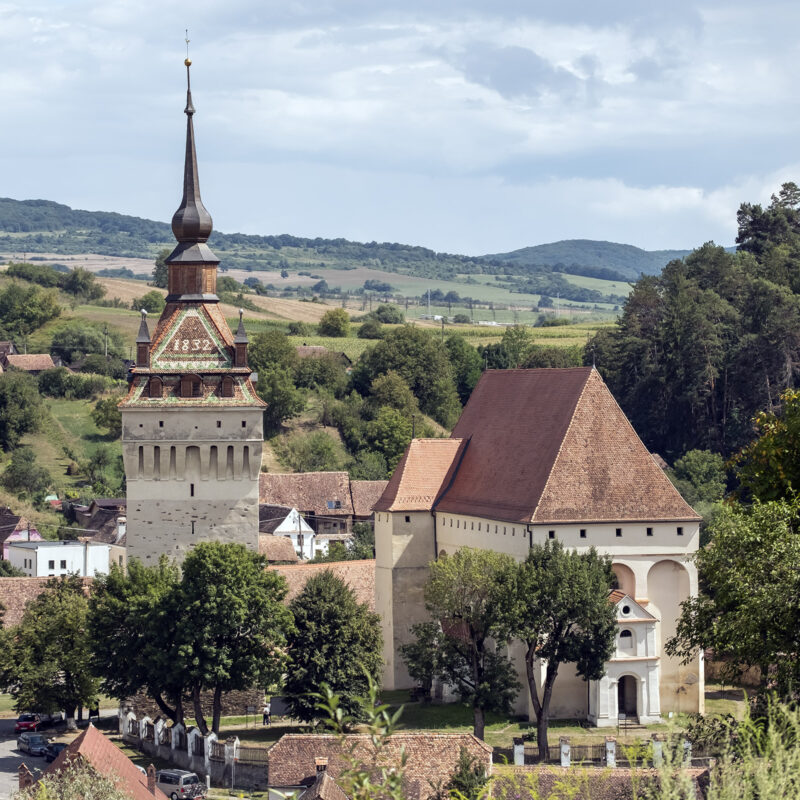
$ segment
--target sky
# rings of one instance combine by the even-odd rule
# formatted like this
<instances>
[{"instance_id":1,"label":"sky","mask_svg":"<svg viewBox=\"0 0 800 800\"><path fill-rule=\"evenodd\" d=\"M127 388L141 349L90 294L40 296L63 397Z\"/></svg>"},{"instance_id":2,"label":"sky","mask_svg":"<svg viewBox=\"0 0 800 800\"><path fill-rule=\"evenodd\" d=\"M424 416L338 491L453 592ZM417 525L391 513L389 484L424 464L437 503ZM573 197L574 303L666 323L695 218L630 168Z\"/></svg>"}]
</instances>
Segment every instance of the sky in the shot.
<instances>
[{"instance_id":1,"label":"sky","mask_svg":"<svg viewBox=\"0 0 800 800\"><path fill-rule=\"evenodd\" d=\"M784 180L800 180L800 119L796 86L800 49L800 6L797 2L581 0L182 0L0 0L0 195L18 199L45 198L83 209L112 211L168 221L180 200L185 124L185 28L189 30L195 124L202 195L219 231L400 242L475 256L570 238L611 240L650 249L691 248L710 240L730 246L736 238L736 210L741 202L766 202Z\"/></svg>"}]
</instances>

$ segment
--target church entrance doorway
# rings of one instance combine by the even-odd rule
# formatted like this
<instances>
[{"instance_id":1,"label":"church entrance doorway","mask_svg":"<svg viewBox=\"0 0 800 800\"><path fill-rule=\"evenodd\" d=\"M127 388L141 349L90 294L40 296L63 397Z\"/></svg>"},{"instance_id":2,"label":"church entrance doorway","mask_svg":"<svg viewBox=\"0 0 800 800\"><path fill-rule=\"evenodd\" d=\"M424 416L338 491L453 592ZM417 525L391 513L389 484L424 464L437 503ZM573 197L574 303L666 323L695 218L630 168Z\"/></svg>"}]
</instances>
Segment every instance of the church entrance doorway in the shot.
<instances>
[{"instance_id":1,"label":"church entrance doorway","mask_svg":"<svg viewBox=\"0 0 800 800\"><path fill-rule=\"evenodd\" d=\"M618 689L618 713L621 718L632 719L638 719L637 698L637 683L635 678L630 675L625 675L619 679L617 687Z\"/></svg>"}]
</instances>

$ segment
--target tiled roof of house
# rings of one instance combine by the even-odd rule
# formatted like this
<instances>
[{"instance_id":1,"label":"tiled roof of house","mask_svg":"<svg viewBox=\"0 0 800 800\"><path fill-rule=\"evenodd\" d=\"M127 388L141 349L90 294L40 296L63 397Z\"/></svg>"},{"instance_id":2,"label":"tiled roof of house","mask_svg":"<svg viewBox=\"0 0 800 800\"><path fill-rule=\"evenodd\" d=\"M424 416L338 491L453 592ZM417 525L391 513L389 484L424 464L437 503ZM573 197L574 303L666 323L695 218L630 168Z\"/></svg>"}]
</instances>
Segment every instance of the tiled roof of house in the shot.
<instances>
[{"instance_id":1,"label":"tiled roof of house","mask_svg":"<svg viewBox=\"0 0 800 800\"><path fill-rule=\"evenodd\" d=\"M330 775L326 770L318 773L314 783L299 796L299 800L349 800L348 796Z\"/></svg>"},{"instance_id":2,"label":"tiled roof of house","mask_svg":"<svg viewBox=\"0 0 800 800\"><path fill-rule=\"evenodd\" d=\"M633 771L628 768L590 768L550 766L519 767L499 767L492 785L491 797L514 797L546 800L567 797L577 800L634 800L659 786L658 770L636 769L637 788L635 792L632 777ZM704 789L708 784L708 769L690 768L687 773L695 788L695 798L705 797Z\"/></svg>"},{"instance_id":3,"label":"tiled roof of house","mask_svg":"<svg viewBox=\"0 0 800 800\"><path fill-rule=\"evenodd\" d=\"M466 442L458 437L448 439L416 439L412 440L399 462L381 497L374 506L374 511L429 510L448 484L463 455Z\"/></svg>"},{"instance_id":4,"label":"tiled roof of house","mask_svg":"<svg viewBox=\"0 0 800 800\"><path fill-rule=\"evenodd\" d=\"M99 509L111 509L123 511L126 509L127 502L126 498L110 498L100 497L92 500L89 507L91 509L94 505Z\"/></svg>"},{"instance_id":5,"label":"tiled roof of house","mask_svg":"<svg viewBox=\"0 0 800 800\"><path fill-rule=\"evenodd\" d=\"M24 371L41 371L55 367L52 357L48 354L10 354L5 357L6 366L12 368Z\"/></svg>"},{"instance_id":6,"label":"tiled roof of house","mask_svg":"<svg viewBox=\"0 0 800 800\"><path fill-rule=\"evenodd\" d=\"M118 519L125 515L112 508L101 507L97 509L91 517L84 525L86 531L94 531L94 533L86 533L80 538L100 543L115 544L125 544L126 537L124 533L122 539L118 540L119 530Z\"/></svg>"},{"instance_id":7,"label":"tiled roof of house","mask_svg":"<svg viewBox=\"0 0 800 800\"><path fill-rule=\"evenodd\" d=\"M609 593L609 602L615 604L621 601L626 595L626 593L620 590L614 590Z\"/></svg>"},{"instance_id":8,"label":"tiled roof of house","mask_svg":"<svg viewBox=\"0 0 800 800\"><path fill-rule=\"evenodd\" d=\"M358 517L370 517L376 504L379 500L388 484L386 480L381 481L351 480L350 484L354 515Z\"/></svg>"},{"instance_id":9,"label":"tiled roof of house","mask_svg":"<svg viewBox=\"0 0 800 800\"><path fill-rule=\"evenodd\" d=\"M288 562L297 563L299 559L290 538L285 536L277 536L270 533L259 533L259 539L258 552L266 557L269 562Z\"/></svg>"},{"instance_id":10,"label":"tiled roof of house","mask_svg":"<svg viewBox=\"0 0 800 800\"><path fill-rule=\"evenodd\" d=\"M330 351L327 347L321 346L299 345L295 347L298 358L322 358L328 356L334 357L347 364L351 364L352 360L348 357L346 353L339 351Z\"/></svg>"},{"instance_id":11,"label":"tiled roof of house","mask_svg":"<svg viewBox=\"0 0 800 800\"><path fill-rule=\"evenodd\" d=\"M484 372L452 433L453 438L469 440L456 474L435 505L439 511L526 523L550 523L583 521L700 520L699 516L688 506L644 446L595 369L588 367L567 369L493 370Z\"/></svg>"},{"instance_id":12,"label":"tiled roof of house","mask_svg":"<svg viewBox=\"0 0 800 800\"><path fill-rule=\"evenodd\" d=\"M353 514L353 506L351 497L349 476L347 472L309 472L288 474L268 473L261 473L259 477L259 502L264 504L289 506L297 509L303 514L311 512L318 516L349 516Z\"/></svg>"},{"instance_id":13,"label":"tiled roof of house","mask_svg":"<svg viewBox=\"0 0 800 800\"><path fill-rule=\"evenodd\" d=\"M449 777L457 766L461 749L465 749L491 772L492 748L472 735L467 733L451 734L426 732L422 733L400 733L391 735L377 765L400 765L401 753L405 752L407 759L405 766L405 797L409 800L424 800L434 794L433 786ZM316 780L316 758L328 758L327 771L334 780L347 765L341 753L351 751L368 768L375 763L374 752L369 735L353 734L342 738L336 735L314 734L286 734L270 748L268 756L268 775L270 786L290 786L309 785Z\"/></svg>"},{"instance_id":14,"label":"tiled roof of house","mask_svg":"<svg viewBox=\"0 0 800 800\"><path fill-rule=\"evenodd\" d=\"M18 624L22 619L27 604L36 598L44 589L50 577L0 577L0 603L5 609L2 626L7 628ZM92 583L92 578L82 578L87 593Z\"/></svg>"},{"instance_id":15,"label":"tiled roof of house","mask_svg":"<svg viewBox=\"0 0 800 800\"><path fill-rule=\"evenodd\" d=\"M292 507L288 506L268 504L261 503L259 506L259 531L263 534L272 534L277 527L281 524L292 511Z\"/></svg>"},{"instance_id":16,"label":"tiled roof of house","mask_svg":"<svg viewBox=\"0 0 800 800\"><path fill-rule=\"evenodd\" d=\"M283 565L273 565L268 568L282 574L287 582L288 588L287 601L290 601L300 594L309 578L327 569L342 579L353 591L359 603L367 604L371 611L375 609L375 560L353 560L352 561L332 562L313 564Z\"/></svg>"},{"instance_id":17,"label":"tiled roof of house","mask_svg":"<svg viewBox=\"0 0 800 800\"><path fill-rule=\"evenodd\" d=\"M154 792L149 791L147 783L148 779L120 749L90 723L86 730L73 740L44 771L45 775L59 772L67 762L72 762L76 759L83 760L89 764L99 773L115 781L118 789L133 800L166 800L166 795L159 789L154 787Z\"/></svg>"}]
</instances>

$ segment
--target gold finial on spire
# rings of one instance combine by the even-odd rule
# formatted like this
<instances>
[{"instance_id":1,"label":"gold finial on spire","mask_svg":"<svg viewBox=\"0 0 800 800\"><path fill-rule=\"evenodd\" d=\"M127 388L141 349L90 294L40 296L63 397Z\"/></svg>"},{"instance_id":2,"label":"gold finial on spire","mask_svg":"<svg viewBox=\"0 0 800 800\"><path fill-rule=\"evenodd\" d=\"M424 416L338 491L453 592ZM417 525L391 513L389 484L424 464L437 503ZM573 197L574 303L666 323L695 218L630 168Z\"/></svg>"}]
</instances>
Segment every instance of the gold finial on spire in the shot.
<instances>
[{"instance_id":1,"label":"gold finial on spire","mask_svg":"<svg viewBox=\"0 0 800 800\"><path fill-rule=\"evenodd\" d=\"M190 40L188 37L188 27L185 31L186 55L185 64L187 68L191 66L191 60L189 57L189 46Z\"/></svg>"}]
</instances>

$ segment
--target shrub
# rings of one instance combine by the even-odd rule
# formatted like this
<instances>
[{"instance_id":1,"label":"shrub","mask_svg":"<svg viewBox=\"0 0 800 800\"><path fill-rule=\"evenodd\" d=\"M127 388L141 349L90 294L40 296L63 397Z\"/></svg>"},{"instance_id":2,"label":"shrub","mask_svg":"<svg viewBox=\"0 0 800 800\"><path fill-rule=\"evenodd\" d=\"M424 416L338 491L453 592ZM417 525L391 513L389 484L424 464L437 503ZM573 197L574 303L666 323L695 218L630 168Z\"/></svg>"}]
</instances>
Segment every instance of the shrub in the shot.
<instances>
[{"instance_id":1,"label":"shrub","mask_svg":"<svg viewBox=\"0 0 800 800\"><path fill-rule=\"evenodd\" d=\"M323 316L318 325L318 332L320 336L337 337L341 338L349 336L350 326L350 321L349 316L345 310L340 308L334 308L326 312Z\"/></svg>"}]
</instances>

